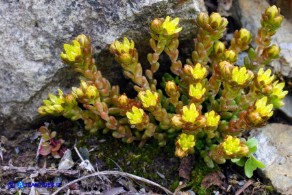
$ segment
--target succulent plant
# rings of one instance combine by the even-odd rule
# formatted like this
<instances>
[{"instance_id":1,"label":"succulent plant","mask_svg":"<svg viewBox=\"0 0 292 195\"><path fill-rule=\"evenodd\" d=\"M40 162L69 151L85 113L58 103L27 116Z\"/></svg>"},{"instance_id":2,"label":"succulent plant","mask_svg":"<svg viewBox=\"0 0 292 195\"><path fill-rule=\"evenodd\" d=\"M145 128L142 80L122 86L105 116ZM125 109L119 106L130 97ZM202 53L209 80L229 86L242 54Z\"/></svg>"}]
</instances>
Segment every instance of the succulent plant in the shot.
<instances>
[{"instance_id":1,"label":"succulent plant","mask_svg":"<svg viewBox=\"0 0 292 195\"><path fill-rule=\"evenodd\" d=\"M63 155L62 145L64 142L64 140L62 139L56 139L56 135L57 135L56 131L50 132L50 131L46 126L42 126L39 128L39 132L41 137L41 141L39 151L38 151L40 155L46 156L50 154L55 158L61 158Z\"/></svg>"},{"instance_id":2,"label":"succulent plant","mask_svg":"<svg viewBox=\"0 0 292 195\"><path fill-rule=\"evenodd\" d=\"M73 120L84 120L85 129L93 133L99 131L112 134L115 138L119 138L128 143L139 141L142 147L150 137L156 139L160 146L164 146L170 141L175 141L176 147L175 156L184 157L197 151L195 145L198 140L205 145L197 153L202 155L208 166L212 166L216 163L224 163L229 159L240 165L245 165L247 176L251 176L254 169L264 166L251 155L256 150L255 141L250 141L240 137L252 128L264 125L273 114L273 109L283 106L283 99L288 92L283 90L284 84L279 82L269 69L264 66L279 56L280 48L271 44L272 37L280 26L282 18L277 7L273 6L267 9L262 18L261 26L256 37L257 46L254 50L250 45L252 39L251 33L245 28L235 31L229 47L220 41L226 31L227 19L222 17L217 13L208 14L200 13L197 18L198 34L196 38L192 59L187 59L185 64L178 60L179 32L183 30L179 25L179 18L173 19L169 17L154 19L150 25L150 45L153 51L147 55L150 66L143 75L142 66L139 62L138 53L134 41L125 37L121 42L117 40L110 45L110 51L123 70L124 76L132 81L138 94L136 98L130 98L125 94L120 94L118 86L111 86L110 82L97 70L89 36L79 35L69 44L64 44L64 52L60 55L63 62L69 65L82 75L79 87L73 87L71 93L64 95L60 89L57 96L50 94L48 100L44 100L44 105L39 108L39 113L45 115L62 115ZM170 59L169 72L163 76L161 85L157 84L154 74L160 68L159 57L165 53ZM248 51L243 65L237 65L238 54L244 51Z\"/></svg>"}]
</instances>

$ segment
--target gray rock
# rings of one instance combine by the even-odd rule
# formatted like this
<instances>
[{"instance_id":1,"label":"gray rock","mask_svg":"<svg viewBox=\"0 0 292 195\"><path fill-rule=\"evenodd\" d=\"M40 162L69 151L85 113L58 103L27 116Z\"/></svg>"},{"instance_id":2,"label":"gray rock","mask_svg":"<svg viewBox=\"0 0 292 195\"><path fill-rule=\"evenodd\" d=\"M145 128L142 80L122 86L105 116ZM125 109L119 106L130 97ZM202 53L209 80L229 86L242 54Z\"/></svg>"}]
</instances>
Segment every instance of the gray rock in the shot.
<instances>
[{"instance_id":1,"label":"gray rock","mask_svg":"<svg viewBox=\"0 0 292 195\"><path fill-rule=\"evenodd\" d=\"M272 184L278 192L289 195L292 194L292 143L292 126L288 125L273 123L275 124L270 124L262 128L252 131L252 136L255 136L259 143L257 152L255 154L258 159L264 163L266 167L262 171L265 176L270 179Z\"/></svg>"},{"instance_id":2,"label":"gray rock","mask_svg":"<svg viewBox=\"0 0 292 195\"><path fill-rule=\"evenodd\" d=\"M59 87L64 90L68 89L79 80L69 67L65 67L60 61L59 56L63 45L79 34L83 33L91 36L97 55L99 68L106 77L115 84L121 80L122 72L117 64L113 64L113 59L106 50L115 39L126 36L140 43L138 49L148 48L148 28L150 20L156 17L164 17L168 15L181 18L181 23L184 29L181 37L185 39L192 37L195 32L194 19L199 11L206 11L203 0L189 0L180 2L175 0L128 0L81 0L75 1L65 0L47 1L49 0L17 1L6 0L0 2L0 91L0 132L9 137L13 135L14 131L25 129L30 124L38 118L37 108L41 105L41 100L46 99L49 92L56 92Z\"/></svg>"},{"instance_id":3,"label":"gray rock","mask_svg":"<svg viewBox=\"0 0 292 195\"><path fill-rule=\"evenodd\" d=\"M291 93L287 95L283 100L285 104L285 105L278 110L281 110L292 122L292 95Z\"/></svg>"},{"instance_id":4,"label":"gray rock","mask_svg":"<svg viewBox=\"0 0 292 195\"><path fill-rule=\"evenodd\" d=\"M281 28L277 32L273 39L274 43L278 44L281 49L281 53L282 59L273 61L271 65L273 66L275 71L280 73L284 76L288 78L292 78L292 23L288 21L284 18ZM248 29L255 35L257 34L257 30L260 26L261 15L269 5L266 0L256 0L252 1L242 0L234 1L233 14L241 23L243 27Z\"/></svg>"}]
</instances>

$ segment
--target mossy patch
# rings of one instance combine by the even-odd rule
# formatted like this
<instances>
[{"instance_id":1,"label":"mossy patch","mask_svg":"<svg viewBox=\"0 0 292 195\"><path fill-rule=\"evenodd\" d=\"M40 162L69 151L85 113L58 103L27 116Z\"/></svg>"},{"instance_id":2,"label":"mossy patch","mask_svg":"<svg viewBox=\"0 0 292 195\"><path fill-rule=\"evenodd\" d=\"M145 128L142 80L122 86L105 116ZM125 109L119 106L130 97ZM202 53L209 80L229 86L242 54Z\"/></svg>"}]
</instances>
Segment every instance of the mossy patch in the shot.
<instances>
[{"instance_id":1,"label":"mossy patch","mask_svg":"<svg viewBox=\"0 0 292 195\"><path fill-rule=\"evenodd\" d=\"M148 142L142 147L138 147L139 143L135 142L130 144L124 143L121 140L110 137L111 136L103 135L95 136L91 135L89 136L85 135L81 142L77 145L82 146L87 146L87 147L95 145L96 146L96 150L90 154L92 158L96 158L104 162L106 166L105 168L109 170L114 170L114 169L126 172L140 176L144 178L149 179L166 187L170 186L176 181L178 181L178 170L180 159L174 156L175 147L173 143L169 142L166 147L159 147L157 140L152 140ZM98 140L106 140L102 142L102 143Z\"/></svg>"}]
</instances>

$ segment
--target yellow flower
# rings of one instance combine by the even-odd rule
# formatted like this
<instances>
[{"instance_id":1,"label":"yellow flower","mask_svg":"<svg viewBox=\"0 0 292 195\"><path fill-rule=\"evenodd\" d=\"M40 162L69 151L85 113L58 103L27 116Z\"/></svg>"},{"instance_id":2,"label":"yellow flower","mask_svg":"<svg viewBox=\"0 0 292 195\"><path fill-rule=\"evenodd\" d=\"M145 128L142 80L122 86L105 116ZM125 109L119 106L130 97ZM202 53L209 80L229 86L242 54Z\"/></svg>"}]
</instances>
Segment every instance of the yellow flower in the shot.
<instances>
[{"instance_id":1,"label":"yellow flower","mask_svg":"<svg viewBox=\"0 0 292 195\"><path fill-rule=\"evenodd\" d=\"M189 108L187 106L183 106L183 112L182 119L184 122L195 123L196 119L199 115L198 110L197 112L196 107L194 103L192 103Z\"/></svg>"},{"instance_id":2,"label":"yellow flower","mask_svg":"<svg viewBox=\"0 0 292 195\"><path fill-rule=\"evenodd\" d=\"M220 120L220 115L217 115L213 110L207 113L205 113L206 121L206 126L211 127L217 127Z\"/></svg>"},{"instance_id":3,"label":"yellow flower","mask_svg":"<svg viewBox=\"0 0 292 195\"><path fill-rule=\"evenodd\" d=\"M225 139L223 143L222 144L223 148L225 153L230 156L231 155L235 155L241 150L240 139L235 137L233 137L229 135L225 138Z\"/></svg>"},{"instance_id":4,"label":"yellow flower","mask_svg":"<svg viewBox=\"0 0 292 195\"><path fill-rule=\"evenodd\" d=\"M232 71L232 81L233 81L239 85L244 85L248 82L253 78L253 74L248 70L247 71L245 67L243 67L239 69L239 67L237 66L235 66Z\"/></svg>"},{"instance_id":5,"label":"yellow flower","mask_svg":"<svg viewBox=\"0 0 292 195\"><path fill-rule=\"evenodd\" d=\"M126 115L128 119L130 124L135 125L142 123L143 121L144 110L136 107L134 106L133 105L131 113L129 110L126 114Z\"/></svg>"},{"instance_id":6,"label":"yellow flower","mask_svg":"<svg viewBox=\"0 0 292 195\"><path fill-rule=\"evenodd\" d=\"M178 139L177 142L177 143L183 151L187 151L191 149L195 146L195 136L193 135L191 135L183 133L181 134L180 134Z\"/></svg>"},{"instance_id":7,"label":"yellow flower","mask_svg":"<svg viewBox=\"0 0 292 195\"><path fill-rule=\"evenodd\" d=\"M193 84L190 85L189 90L189 94L190 96L196 98L194 99L200 100L202 98L206 91L206 88L203 88L202 84L201 83L197 83L195 87Z\"/></svg>"},{"instance_id":8,"label":"yellow flower","mask_svg":"<svg viewBox=\"0 0 292 195\"><path fill-rule=\"evenodd\" d=\"M142 103L145 108L154 107L157 105L158 99L159 96L157 92L153 92L149 90L145 90L147 91L140 91L138 95L138 97L142 102Z\"/></svg>"},{"instance_id":9,"label":"yellow flower","mask_svg":"<svg viewBox=\"0 0 292 195\"><path fill-rule=\"evenodd\" d=\"M197 63L194 68L189 69L191 70L191 73L194 79L197 80L202 80L206 75L207 71L208 70L199 63Z\"/></svg>"},{"instance_id":10,"label":"yellow flower","mask_svg":"<svg viewBox=\"0 0 292 195\"><path fill-rule=\"evenodd\" d=\"M130 51L130 49L134 49L134 42L133 40L129 41L126 37L124 37L124 41L122 42L120 42L116 40L111 46L111 48L117 50L119 54L125 53L129 53Z\"/></svg>"},{"instance_id":11,"label":"yellow flower","mask_svg":"<svg viewBox=\"0 0 292 195\"><path fill-rule=\"evenodd\" d=\"M176 18L172 20L171 19L169 16L167 16L162 24L162 28L166 31L167 35L169 35L169 36L177 33L181 31L182 29L182 27L178 27L179 19L180 18Z\"/></svg>"},{"instance_id":12,"label":"yellow flower","mask_svg":"<svg viewBox=\"0 0 292 195\"><path fill-rule=\"evenodd\" d=\"M82 53L81 49L80 44L77 40L73 40L72 43L73 44L64 44L64 46L65 54L64 52L60 53L62 54L60 55L63 60L66 60L70 62L74 62L76 58L77 57L81 55Z\"/></svg>"},{"instance_id":13,"label":"yellow flower","mask_svg":"<svg viewBox=\"0 0 292 195\"><path fill-rule=\"evenodd\" d=\"M265 95L264 97L256 101L255 105L256 109L256 110L260 115L262 117L271 117L273 114L273 110L272 112L273 106L273 104L266 105L267 103L267 98Z\"/></svg>"},{"instance_id":14,"label":"yellow flower","mask_svg":"<svg viewBox=\"0 0 292 195\"><path fill-rule=\"evenodd\" d=\"M260 68L257 74L257 82L261 85L266 86L270 84L271 84L275 77L273 74L271 77L271 71L272 70L268 69L264 72L263 68Z\"/></svg>"},{"instance_id":15,"label":"yellow flower","mask_svg":"<svg viewBox=\"0 0 292 195\"><path fill-rule=\"evenodd\" d=\"M283 91L283 89L285 85L285 83L284 82L278 83L278 81L277 81L273 83L272 95L277 96L277 98L282 99L288 94L288 91Z\"/></svg>"},{"instance_id":16,"label":"yellow flower","mask_svg":"<svg viewBox=\"0 0 292 195\"><path fill-rule=\"evenodd\" d=\"M133 40L129 41L126 37L124 37L124 41L122 42L117 41L117 40L113 43L112 43L110 47L110 51L114 54L115 54L116 58L117 61L124 64L128 64L132 62L132 61L135 56L133 51L136 49L134 47L135 45Z\"/></svg>"}]
</instances>

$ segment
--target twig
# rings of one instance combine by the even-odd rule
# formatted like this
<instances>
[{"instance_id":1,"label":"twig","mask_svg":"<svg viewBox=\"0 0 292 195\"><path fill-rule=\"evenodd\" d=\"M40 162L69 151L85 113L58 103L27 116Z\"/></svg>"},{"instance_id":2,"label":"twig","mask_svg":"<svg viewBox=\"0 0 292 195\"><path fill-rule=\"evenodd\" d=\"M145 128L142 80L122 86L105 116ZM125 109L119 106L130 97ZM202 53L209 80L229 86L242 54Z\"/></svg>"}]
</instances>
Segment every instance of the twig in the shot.
<instances>
[{"instance_id":1,"label":"twig","mask_svg":"<svg viewBox=\"0 0 292 195\"><path fill-rule=\"evenodd\" d=\"M247 188L252 184L255 182L251 180L248 180L243 186L243 187L236 192L235 195L239 195Z\"/></svg>"},{"instance_id":2,"label":"twig","mask_svg":"<svg viewBox=\"0 0 292 195\"><path fill-rule=\"evenodd\" d=\"M79 152L76 146L76 142L74 145L74 148L79 157L81 161L80 166L84 168L92 173L96 172L93 166L89 160L87 158L85 161Z\"/></svg>"},{"instance_id":3,"label":"twig","mask_svg":"<svg viewBox=\"0 0 292 195\"><path fill-rule=\"evenodd\" d=\"M38 173L42 175L47 174L51 176L57 176L62 175L74 177L79 177L80 173L80 171L78 170L69 170L59 169L61 170L55 169L51 169L32 167L24 167L6 166L0 166L0 170L6 171L10 171L14 174L15 173L23 173L27 174Z\"/></svg>"},{"instance_id":4,"label":"twig","mask_svg":"<svg viewBox=\"0 0 292 195\"><path fill-rule=\"evenodd\" d=\"M164 187L152 181L138 176L123 172L117 171L101 171L103 172L98 172L88 175L82 177L72 181L63 186L53 193L52 195L57 195L60 191L73 184L84 179L97 176L104 175L117 175L127 177L144 182L145 183L152 185L159 188L163 190L168 194L173 195L173 193Z\"/></svg>"}]
</instances>

